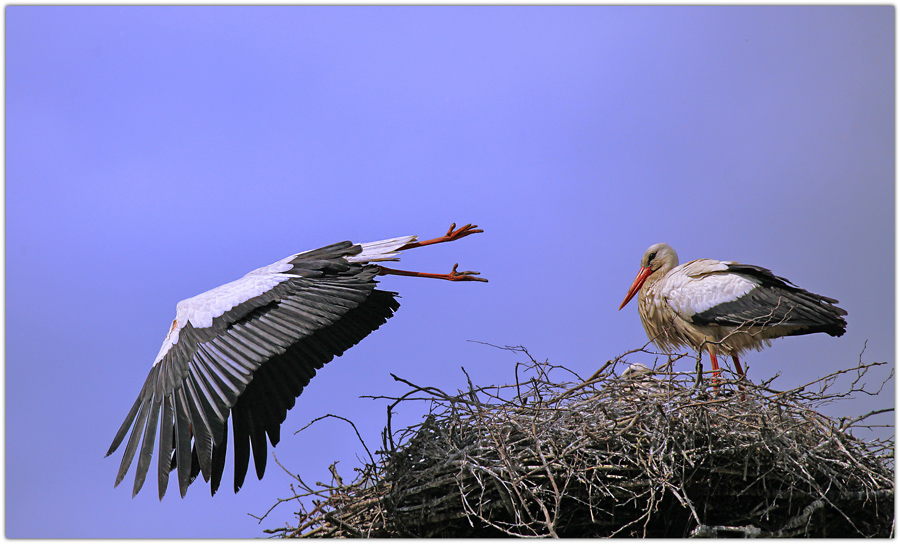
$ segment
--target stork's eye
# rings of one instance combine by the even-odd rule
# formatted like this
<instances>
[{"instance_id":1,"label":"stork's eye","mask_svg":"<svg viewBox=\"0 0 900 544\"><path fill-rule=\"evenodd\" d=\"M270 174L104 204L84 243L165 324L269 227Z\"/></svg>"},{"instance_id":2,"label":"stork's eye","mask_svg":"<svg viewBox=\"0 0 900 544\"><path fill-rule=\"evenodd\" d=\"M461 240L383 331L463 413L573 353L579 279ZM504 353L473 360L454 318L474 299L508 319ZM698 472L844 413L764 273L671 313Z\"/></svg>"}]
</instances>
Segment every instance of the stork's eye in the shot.
<instances>
[{"instance_id":1,"label":"stork's eye","mask_svg":"<svg viewBox=\"0 0 900 544\"><path fill-rule=\"evenodd\" d=\"M656 258L657 252L653 252L648 255L648 264Z\"/></svg>"}]
</instances>

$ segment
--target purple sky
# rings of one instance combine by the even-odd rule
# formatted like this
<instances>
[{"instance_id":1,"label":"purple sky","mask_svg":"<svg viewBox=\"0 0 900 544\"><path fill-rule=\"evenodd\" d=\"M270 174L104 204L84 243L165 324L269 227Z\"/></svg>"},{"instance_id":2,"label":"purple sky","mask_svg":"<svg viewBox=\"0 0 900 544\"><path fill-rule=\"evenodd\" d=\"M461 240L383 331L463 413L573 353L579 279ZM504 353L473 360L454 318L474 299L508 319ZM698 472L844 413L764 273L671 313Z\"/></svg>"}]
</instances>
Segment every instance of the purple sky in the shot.
<instances>
[{"instance_id":1,"label":"purple sky","mask_svg":"<svg viewBox=\"0 0 900 544\"><path fill-rule=\"evenodd\" d=\"M490 278L488 285L390 277L381 286L401 293L401 309L389 323L319 373L289 414L275 455L308 482L329 481L328 466L334 460L347 480L363 450L346 424L329 420L294 436L311 419L331 412L354 420L371 450L379 445L386 403L358 397L406 392L388 373L451 392L466 386L463 365L476 384L510 383L517 356L470 341L525 346L535 356L589 375L606 360L647 342L634 304L617 311L649 244L670 243L684 262L704 256L766 266L804 288L836 299L849 313L847 335L791 337L746 358L752 380L782 375L772 386L787 389L856 362L867 341L864 361L894 361L894 7L225 7L11 7L6 8L6 537L256 537L294 517L285 505L260 525L247 513L260 515L289 491L290 478L272 462L262 483L251 476L234 496L230 459L219 495L200 479L181 500L174 482L160 504L153 481L131 500L132 469L122 487L112 488L122 451L103 457L150 369L180 301L291 254L348 239L357 243L410 234L426 238L442 234L451 222L479 224L485 234L404 254L402 268L446 273L455 261ZM880 396L827 409L851 415L894 405L893 386ZM417 421L427 407L420 405L398 417L407 424ZM653 357L637 355L629 360L653 365Z\"/></svg>"}]
</instances>

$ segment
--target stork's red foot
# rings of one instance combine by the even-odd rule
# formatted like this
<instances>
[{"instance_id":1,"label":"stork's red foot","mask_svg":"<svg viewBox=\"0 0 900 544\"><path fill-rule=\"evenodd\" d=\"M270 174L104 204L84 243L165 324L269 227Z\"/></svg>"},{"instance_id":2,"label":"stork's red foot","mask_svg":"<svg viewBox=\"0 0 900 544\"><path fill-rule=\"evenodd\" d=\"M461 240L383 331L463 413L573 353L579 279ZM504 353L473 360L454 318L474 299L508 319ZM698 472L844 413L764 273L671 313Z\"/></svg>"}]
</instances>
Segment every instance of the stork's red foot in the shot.
<instances>
[{"instance_id":1,"label":"stork's red foot","mask_svg":"<svg viewBox=\"0 0 900 544\"><path fill-rule=\"evenodd\" d=\"M457 240L472 234L484 232L476 227L477 225L468 224L456 230L456 224L452 223L446 234L444 236L419 242L412 242L398 249L401 250L406 250L438 243L449 242Z\"/></svg>"},{"instance_id":2,"label":"stork's red foot","mask_svg":"<svg viewBox=\"0 0 900 544\"><path fill-rule=\"evenodd\" d=\"M474 281L489 282L486 278L475 277L481 274L476 271L467 271L457 272L458 263L456 263L446 278L450 281Z\"/></svg>"},{"instance_id":3,"label":"stork's red foot","mask_svg":"<svg viewBox=\"0 0 900 544\"><path fill-rule=\"evenodd\" d=\"M458 263L456 263L449 274L439 274L400 270L388 268L380 265L378 275L395 275L421 277L446 280L449 281L475 281L488 282L488 279L477 277L480 273L475 271L465 271L457 272Z\"/></svg>"},{"instance_id":4,"label":"stork's red foot","mask_svg":"<svg viewBox=\"0 0 900 544\"><path fill-rule=\"evenodd\" d=\"M447 241L451 241L459 239L472 234L484 232L483 230L477 228L477 225L469 224L455 230L456 223L452 223L447 233L443 238Z\"/></svg>"}]
</instances>

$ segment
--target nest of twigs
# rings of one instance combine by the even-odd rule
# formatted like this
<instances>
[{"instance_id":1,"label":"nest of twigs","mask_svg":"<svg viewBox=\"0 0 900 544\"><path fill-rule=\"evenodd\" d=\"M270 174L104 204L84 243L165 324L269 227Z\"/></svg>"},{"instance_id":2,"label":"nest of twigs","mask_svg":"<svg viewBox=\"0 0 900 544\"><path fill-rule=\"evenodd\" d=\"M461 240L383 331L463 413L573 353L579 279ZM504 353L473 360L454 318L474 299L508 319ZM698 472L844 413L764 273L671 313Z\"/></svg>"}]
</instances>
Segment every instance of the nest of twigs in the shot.
<instances>
[{"instance_id":1,"label":"nest of twigs","mask_svg":"<svg viewBox=\"0 0 900 544\"><path fill-rule=\"evenodd\" d=\"M832 419L816 411L824 404L859 393L872 394L861 381L868 370L885 363L862 364L789 391L772 390L769 382L758 384L722 378L716 382L699 372L671 372L673 357L655 370L622 362L627 354L607 363L587 381L562 367L537 362L522 348L507 348L524 354L529 361L516 364L516 384L476 388L452 395L432 387L421 387L396 377L410 387L408 394L392 399L382 449L359 469L353 483L344 483L333 468L334 482L310 487L297 478L292 498L278 500L298 506L297 525L266 531L279 536L356 537L625 536L654 537L720 536L783 537L892 537L894 512L893 439L858 440L851 431L870 426L866 418L890 408L855 418ZM428 400L430 411L421 423L395 432L391 428L391 412L399 403ZM838 381L851 382L839 392L833 391Z\"/></svg>"}]
</instances>

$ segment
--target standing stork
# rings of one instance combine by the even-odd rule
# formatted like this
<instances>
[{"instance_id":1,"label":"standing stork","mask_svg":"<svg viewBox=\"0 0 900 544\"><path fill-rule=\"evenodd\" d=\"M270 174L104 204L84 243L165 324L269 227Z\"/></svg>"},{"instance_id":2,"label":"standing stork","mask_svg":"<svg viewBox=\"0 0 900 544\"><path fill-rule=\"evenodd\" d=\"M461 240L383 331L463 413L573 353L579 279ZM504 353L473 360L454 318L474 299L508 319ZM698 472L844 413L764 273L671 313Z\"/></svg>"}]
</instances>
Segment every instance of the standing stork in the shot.
<instances>
[{"instance_id":1,"label":"standing stork","mask_svg":"<svg viewBox=\"0 0 900 544\"><path fill-rule=\"evenodd\" d=\"M638 307L641 320L648 337L660 348L667 351L687 345L700 352L708 349L715 377L719 375L718 354L731 356L740 377L745 375L737 357L750 348L759 350L778 337L824 332L832 336L841 336L846 330L845 310L834 305L839 301L803 290L762 267L712 259L697 259L679 266L678 256L672 247L661 242L650 247L642 257L640 270L619 309L620 310L639 292Z\"/></svg>"},{"instance_id":2,"label":"standing stork","mask_svg":"<svg viewBox=\"0 0 900 544\"><path fill-rule=\"evenodd\" d=\"M239 279L178 303L174 320L137 399L115 437L106 456L115 451L133 425L114 485L121 483L137 452L138 458L132 497L138 493L146 478L153 453L158 422L160 435L157 474L160 500L165 494L170 472L176 468L182 498L199 472L211 485L211 494L217 493L225 464L229 415L232 421L234 459L234 491L241 489L247 470L252 449L258 479L263 477L266 464L266 435L274 448L280 440L280 424L316 371L385 323L399 307L394 293L376 289L375 276L388 274L425 277L454 281L487 281L471 271L458 272L456 264L449 274L432 274L391 269L375 263L398 260L400 251L459 239L483 231L470 224L457 229L453 223L445 236L419 242L414 235L357 245L347 241L291 256L253 271Z\"/></svg>"}]
</instances>

